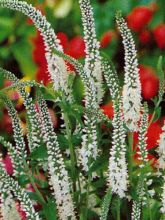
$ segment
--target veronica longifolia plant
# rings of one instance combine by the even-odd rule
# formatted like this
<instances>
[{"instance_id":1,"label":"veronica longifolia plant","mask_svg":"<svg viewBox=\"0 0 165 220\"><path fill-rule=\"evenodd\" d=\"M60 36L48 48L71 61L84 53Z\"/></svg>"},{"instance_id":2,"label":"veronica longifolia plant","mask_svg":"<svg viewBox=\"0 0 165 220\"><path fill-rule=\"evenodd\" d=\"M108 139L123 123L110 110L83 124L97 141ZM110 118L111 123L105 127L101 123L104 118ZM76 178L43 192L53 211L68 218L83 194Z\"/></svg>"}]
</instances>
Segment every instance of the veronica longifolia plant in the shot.
<instances>
[{"instance_id":1,"label":"veronica longifolia plant","mask_svg":"<svg viewBox=\"0 0 165 220\"><path fill-rule=\"evenodd\" d=\"M0 192L1 216L3 220L12 219L21 219L19 210L23 211L28 220L45 219L53 220L58 219L64 220L73 219L99 219L103 220L110 219L130 219L134 220L147 219L163 219L165 210L165 190L164 184L165 152L164 148L165 142L164 126L160 138L157 152L159 156L158 165L159 172L156 173L148 159L147 137L148 119L148 107L146 103L142 104L140 84L136 51L132 35L120 13L117 13L116 21L123 40L125 55L125 65L124 69L125 75L123 89L121 86L113 64L101 56L99 50L99 43L96 36L92 7L89 0L79 0L83 24L86 56L83 64L63 53L63 49L51 26L42 14L30 4L16 0L0 0L0 6L21 12L30 18L43 37L46 50L47 67L52 83L52 89L46 87L33 81L21 82L15 75L0 67L0 73L6 78L11 81L12 85L0 91L0 97L6 108L12 121L13 131L13 139L12 144L0 135L0 142L6 149L11 159L13 174L8 174L1 154L0 169ZM81 78L85 88L84 105L77 103L72 91L73 87L70 83L70 74L67 69L65 60L75 66L75 71ZM12 101L8 97L8 90L18 90L22 98L26 111L26 132L23 131L20 117ZM114 109L114 117L112 121L105 117L99 107L104 95L105 83L109 89ZM46 100L50 96L52 102L60 109L62 124L58 131L54 130ZM100 128L100 122L112 126L112 132L105 137L104 133ZM157 108L163 97L164 78L162 73ZM133 131L139 131L139 140L136 147L133 143ZM25 88L27 86L35 87L36 98L32 97ZM138 165L134 160L134 153L138 151ZM39 181L36 177L42 173L43 180ZM27 188L30 184L31 193ZM155 179L160 178L159 184ZM154 191L154 187L161 189ZM152 213L152 208L157 211ZM38 210L35 205L40 206ZM154 198L154 193L158 194Z\"/></svg>"}]
</instances>

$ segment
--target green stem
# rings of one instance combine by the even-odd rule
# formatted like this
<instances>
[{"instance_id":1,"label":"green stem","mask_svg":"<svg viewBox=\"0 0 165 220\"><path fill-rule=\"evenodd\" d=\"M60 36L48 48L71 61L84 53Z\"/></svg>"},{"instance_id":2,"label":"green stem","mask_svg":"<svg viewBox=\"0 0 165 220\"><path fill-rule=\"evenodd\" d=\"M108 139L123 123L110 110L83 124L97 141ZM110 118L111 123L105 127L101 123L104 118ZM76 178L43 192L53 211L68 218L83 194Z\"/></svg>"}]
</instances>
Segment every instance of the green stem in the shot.
<instances>
[{"instance_id":1,"label":"green stem","mask_svg":"<svg viewBox=\"0 0 165 220\"><path fill-rule=\"evenodd\" d=\"M91 181L91 177L89 174L88 178L87 187L86 197L85 204L85 209L84 218L82 219L87 220L88 214L88 207L89 193L89 189Z\"/></svg>"},{"instance_id":2,"label":"green stem","mask_svg":"<svg viewBox=\"0 0 165 220\"><path fill-rule=\"evenodd\" d=\"M152 220L152 216L150 203L150 199L148 193L147 194L147 199L149 212L149 219ZM145 187L146 193L148 190L148 188L146 184L145 183ZM143 180L144 182L144 178L143 176Z\"/></svg>"},{"instance_id":3,"label":"green stem","mask_svg":"<svg viewBox=\"0 0 165 220\"><path fill-rule=\"evenodd\" d=\"M162 213L161 220L165 220L165 214L163 214Z\"/></svg>"},{"instance_id":4,"label":"green stem","mask_svg":"<svg viewBox=\"0 0 165 220\"><path fill-rule=\"evenodd\" d=\"M129 162L128 167L129 171L130 183L132 183L132 179L133 167L133 133L129 132L128 135L128 146L129 158Z\"/></svg>"},{"instance_id":5,"label":"green stem","mask_svg":"<svg viewBox=\"0 0 165 220\"><path fill-rule=\"evenodd\" d=\"M156 113L155 110L154 111L150 120L148 124L148 128L150 126L153 121L154 118Z\"/></svg>"},{"instance_id":6,"label":"green stem","mask_svg":"<svg viewBox=\"0 0 165 220\"><path fill-rule=\"evenodd\" d=\"M148 124L148 128L150 126L153 121L154 117L155 117L156 111L155 112L156 109L159 105L161 101L161 99L160 97L154 109L154 111L150 120Z\"/></svg>"},{"instance_id":7,"label":"green stem","mask_svg":"<svg viewBox=\"0 0 165 220\"><path fill-rule=\"evenodd\" d=\"M73 181L73 190L76 191L76 173L77 161L75 152L74 147L72 143L72 140L71 127L69 119L67 113L64 113L64 120L66 128L66 131L68 139L70 153L71 163L72 168L71 169ZM79 191L78 200L77 202L81 201L81 188L79 176L78 177L77 179L78 183Z\"/></svg>"},{"instance_id":8,"label":"green stem","mask_svg":"<svg viewBox=\"0 0 165 220\"><path fill-rule=\"evenodd\" d=\"M33 187L35 191L38 196L38 197L40 200L41 204L45 204L45 201L42 195L38 189L36 185L33 177L30 170L28 165L27 164L25 160L24 159L24 163L25 171Z\"/></svg>"},{"instance_id":9,"label":"green stem","mask_svg":"<svg viewBox=\"0 0 165 220\"><path fill-rule=\"evenodd\" d=\"M71 168L72 176L75 184L76 170L76 165L75 154L74 147L72 143L71 133L71 129L69 124L69 120L67 115L68 114L64 113L64 120L66 128L67 138L68 136L68 142L69 146L70 154L72 169Z\"/></svg>"},{"instance_id":10,"label":"green stem","mask_svg":"<svg viewBox=\"0 0 165 220\"><path fill-rule=\"evenodd\" d=\"M120 198L118 198L117 201L117 220L120 220Z\"/></svg>"}]
</instances>

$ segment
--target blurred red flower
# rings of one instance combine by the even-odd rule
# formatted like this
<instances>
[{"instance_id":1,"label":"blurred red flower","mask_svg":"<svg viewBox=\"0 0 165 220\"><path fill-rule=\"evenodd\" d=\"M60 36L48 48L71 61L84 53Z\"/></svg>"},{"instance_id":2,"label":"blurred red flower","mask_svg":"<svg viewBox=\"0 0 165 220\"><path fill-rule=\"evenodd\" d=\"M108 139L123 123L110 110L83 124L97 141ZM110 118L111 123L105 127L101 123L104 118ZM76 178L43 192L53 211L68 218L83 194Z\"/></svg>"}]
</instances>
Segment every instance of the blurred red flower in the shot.
<instances>
[{"instance_id":1,"label":"blurred red flower","mask_svg":"<svg viewBox=\"0 0 165 220\"><path fill-rule=\"evenodd\" d=\"M0 130L5 131L9 134L11 134L13 131L12 127L12 123L11 119L8 114L6 110L4 110L3 115L0 121Z\"/></svg>"},{"instance_id":2,"label":"blurred red flower","mask_svg":"<svg viewBox=\"0 0 165 220\"><path fill-rule=\"evenodd\" d=\"M33 59L36 63L38 67L37 73L36 74L36 78L38 82L43 81L43 82L45 85L49 83L50 82L50 78L47 69L47 62L45 56L45 50L44 43L39 31L37 31L37 35L35 39L33 39L34 48L33 53ZM59 39L65 53L76 59L83 58L85 55L85 44L83 38L80 36L76 36L69 41L69 40L66 34L62 32L58 32L60 33L57 33L57 38ZM68 67L68 69L69 71L73 71L74 69L72 65L66 62Z\"/></svg>"},{"instance_id":3,"label":"blurred red flower","mask_svg":"<svg viewBox=\"0 0 165 220\"><path fill-rule=\"evenodd\" d=\"M159 88L159 80L153 68L149 66L139 65L139 69L141 85L142 89L142 95L145 100L148 100L152 98L157 95Z\"/></svg>"},{"instance_id":4,"label":"blurred red flower","mask_svg":"<svg viewBox=\"0 0 165 220\"><path fill-rule=\"evenodd\" d=\"M154 30L153 29L154 38L157 44L160 49L165 49L165 23L161 23L163 24L158 24L160 25L156 26Z\"/></svg>"},{"instance_id":5,"label":"blurred red flower","mask_svg":"<svg viewBox=\"0 0 165 220\"><path fill-rule=\"evenodd\" d=\"M138 32L143 28L151 21L153 13L151 9L149 7L143 6L139 6L137 7L136 7L128 14L127 19L128 24L129 28L131 28L133 31Z\"/></svg>"},{"instance_id":6,"label":"blurred red flower","mask_svg":"<svg viewBox=\"0 0 165 220\"><path fill-rule=\"evenodd\" d=\"M8 174L11 175L13 174L13 167L11 159L11 158L7 153L6 157L2 160L2 164L3 163Z\"/></svg>"},{"instance_id":7,"label":"blurred red flower","mask_svg":"<svg viewBox=\"0 0 165 220\"><path fill-rule=\"evenodd\" d=\"M161 132L162 134L162 129L160 124L159 121L155 121L157 122L152 122L147 131L147 150L149 150L156 147L158 145L158 141L160 137ZM134 132L134 146L137 145L138 141L138 132Z\"/></svg>"},{"instance_id":8,"label":"blurred red flower","mask_svg":"<svg viewBox=\"0 0 165 220\"><path fill-rule=\"evenodd\" d=\"M146 44L149 43L150 39L151 41L151 34L149 30L144 30L140 33L139 38L139 39L142 44Z\"/></svg>"},{"instance_id":9,"label":"blurred red flower","mask_svg":"<svg viewBox=\"0 0 165 220\"><path fill-rule=\"evenodd\" d=\"M103 112L109 119L113 119L114 114L113 105L112 101L111 101L107 104L103 105L100 107L103 111Z\"/></svg>"},{"instance_id":10,"label":"blurred red flower","mask_svg":"<svg viewBox=\"0 0 165 220\"><path fill-rule=\"evenodd\" d=\"M106 32L102 35L100 43L101 48L103 48L107 47L115 36L115 32L112 30L110 30Z\"/></svg>"},{"instance_id":11,"label":"blurred red flower","mask_svg":"<svg viewBox=\"0 0 165 220\"><path fill-rule=\"evenodd\" d=\"M21 220L27 220L25 211L23 211L19 202L16 202L16 209L18 212L20 216Z\"/></svg>"}]
</instances>

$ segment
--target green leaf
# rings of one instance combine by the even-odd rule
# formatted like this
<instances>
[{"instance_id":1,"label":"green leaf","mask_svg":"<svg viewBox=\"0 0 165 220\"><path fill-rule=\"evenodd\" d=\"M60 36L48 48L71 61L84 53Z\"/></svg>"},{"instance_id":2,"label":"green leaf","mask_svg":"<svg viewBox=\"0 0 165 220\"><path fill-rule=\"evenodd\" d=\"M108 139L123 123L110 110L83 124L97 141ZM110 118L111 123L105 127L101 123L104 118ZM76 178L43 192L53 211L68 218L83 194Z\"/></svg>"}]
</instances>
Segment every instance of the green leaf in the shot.
<instances>
[{"instance_id":1,"label":"green leaf","mask_svg":"<svg viewBox=\"0 0 165 220\"><path fill-rule=\"evenodd\" d=\"M35 79L36 67L32 59L32 48L30 44L25 38L14 43L11 48L14 55L16 59L19 64L20 68L24 75L28 75L31 79Z\"/></svg>"},{"instance_id":2,"label":"green leaf","mask_svg":"<svg viewBox=\"0 0 165 220\"><path fill-rule=\"evenodd\" d=\"M105 196L104 197L103 202L101 208L101 214L100 219L102 220L106 220L108 215L109 208L112 197L112 192L111 188L109 188Z\"/></svg>"},{"instance_id":3,"label":"green leaf","mask_svg":"<svg viewBox=\"0 0 165 220\"><path fill-rule=\"evenodd\" d=\"M108 154L104 154L106 155L102 155L98 158L97 159L93 164L90 169L89 172L89 173L96 172L98 170L100 170L106 167L107 167L108 163Z\"/></svg>"},{"instance_id":4,"label":"green leaf","mask_svg":"<svg viewBox=\"0 0 165 220\"><path fill-rule=\"evenodd\" d=\"M13 19L12 19L8 17L0 17L0 42L2 42L4 40L12 33L13 29Z\"/></svg>"},{"instance_id":5,"label":"green leaf","mask_svg":"<svg viewBox=\"0 0 165 220\"><path fill-rule=\"evenodd\" d=\"M82 81L80 77L76 77L76 78L73 85L73 93L75 100L79 103L81 103L84 96L84 86Z\"/></svg>"},{"instance_id":6,"label":"green leaf","mask_svg":"<svg viewBox=\"0 0 165 220\"><path fill-rule=\"evenodd\" d=\"M164 74L162 66L162 56L160 56L158 60L157 68L158 70L158 75L159 79L164 81Z\"/></svg>"},{"instance_id":7,"label":"green leaf","mask_svg":"<svg viewBox=\"0 0 165 220\"><path fill-rule=\"evenodd\" d=\"M1 59L7 60L9 58L10 52L9 48L5 46L1 46L0 49L0 55ZM0 32L0 34L1 34L1 33Z\"/></svg>"},{"instance_id":8,"label":"green leaf","mask_svg":"<svg viewBox=\"0 0 165 220\"><path fill-rule=\"evenodd\" d=\"M155 116L153 120L153 122L155 122L160 118L161 114L161 107L157 107L156 109L155 107Z\"/></svg>"},{"instance_id":9,"label":"green leaf","mask_svg":"<svg viewBox=\"0 0 165 220\"><path fill-rule=\"evenodd\" d=\"M29 157L32 159L46 159L48 156L46 147L43 145L42 145L36 149L31 153Z\"/></svg>"},{"instance_id":10,"label":"green leaf","mask_svg":"<svg viewBox=\"0 0 165 220\"><path fill-rule=\"evenodd\" d=\"M53 85L50 84L46 87L42 88L40 88L40 90L44 98L44 100L46 100L50 101L55 102L55 101L59 96L60 98L60 94L58 91L54 91L51 86Z\"/></svg>"},{"instance_id":11,"label":"green leaf","mask_svg":"<svg viewBox=\"0 0 165 220\"><path fill-rule=\"evenodd\" d=\"M153 199L150 199L150 207L152 214L151 213L152 217L153 220L156 219L161 219L160 216L161 216L160 211L160 203L157 201ZM146 220L150 219L150 215L148 205L143 208L142 220Z\"/></svg>"},{"instance_id":12,"label":"green leaf","mask_svg":"<svg viewBox=\"0 0 165 220\"><path fill-rule=\"evenodd\" d=\"M46 218L48 220L57 220L58 219L57 216L57 211L55 203L53 200L49 199L47 203L43 206L43 210Z\"/></svg>"}]
</instances>

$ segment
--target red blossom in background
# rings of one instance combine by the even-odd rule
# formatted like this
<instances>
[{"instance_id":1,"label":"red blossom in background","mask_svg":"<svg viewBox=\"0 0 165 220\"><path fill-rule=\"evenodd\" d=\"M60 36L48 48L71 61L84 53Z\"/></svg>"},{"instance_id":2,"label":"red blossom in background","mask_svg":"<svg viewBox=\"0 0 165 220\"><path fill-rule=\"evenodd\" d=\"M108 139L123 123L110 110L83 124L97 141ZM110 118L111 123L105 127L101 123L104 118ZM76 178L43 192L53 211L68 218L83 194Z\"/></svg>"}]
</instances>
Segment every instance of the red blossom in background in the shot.
<instances>
[{"instance_id":1,"label":"red blossom in background","mask_svg":"<svg viewBox=\"0 0 165 220\"><path fill-rule=\"evenodd\" d=\"M159 121L155 121L157 122L152 122L147 131L147 150L149 150L156 147L158 145L158 141L160 137L160 135L162 132L161 125ZM134 132L134 146L137 145L138 141L138 132ZM150 116L151 118L151 115Z\"/></svg>"},{"instance_id":2,"label":"red blossom in background","mask_svg":"<svg viewBox=\"0 0 165 220\"><path fill-rule=\"evenodd\" d=\"M11 175L13 174L13 167L11 159L11 157L7 154L6 156L2 161L8 174Z\"/></svg>"},{"instance_id":3,"label":"red blossom in background","mask_svg":"<svg viewBox=\"0 0 165 220\"><path fill-rule=\"evenodd\" d=\"M113 105L112 101L111 101L107 104L103 105L100 107L103 111L103 112L109 119L113 119L114 114Z\"/></svg>"},{"instance_id":4,"label":"red blossom in background","mask_svg":"<svg viewBox=\"0 0 165 220\"><path fill-rule=\"evenodd\" d=\"M66 34L62 32L58 32L57 34L57 38L59 39L65 53L67 52L69 44L69 42L68 38Z\"/></svg>"},{"instance_id":5,"label":"red blossom in background","mask_svg":"<svg viewBox=\"0 0 165 220\"><path fill-rule=\"evenodd\" d=\"M143 44L148 44L150 42L151 38L151 32L150 31L146 29L147 30L144 30L140 33L139 38L140 42Z\"/></svg>"},{"instance_id":6,"label":"red blossom in background","mask_svg":"<svg viewBox=\"0 0 165 220\"><path fill-rule=\"evenodd\" d=\"M39 31L37 31L37 35L36 38L33 39L34 48L33 53L33 59L36 63L38 67L37 73L36 74L36 78L38 82L43 81L43 82L45 85L49 83L50 82L50 78L48 74L47 67L47 62L45 56L45 52L44 43ZM62 32L58 32L60 33L57 33L57 38L60 40L61 44L63 47L64 52L74 58L77 59L83 58L85 55L85 44L83 38L80 36L76 36L69 41L69 40L66 34ZM74 71L74 69L72 65L68 63L67 63L69 72L70 71Z\"/></svg>"},{"instance_id":7,"label":"red blossom in background","mask_svg":"<svg viewBox=\"0 0 165 220\"><path fill-rule=\"evenodd\" d=\"M158 145L158 140L160 139L160 135L162 132L162 120L157 120L156 122L152 122L148 128L146 138L147 136L146 144L147 142L147 150L150 150L157 147ZM134 148L137 147L136 149L136 154L135 152L134 158L138 160L139 154L138 156L139 148L136 146L138 146L138 132L134 132L133 136L134 140ZM148 159L152 161L153 165L155 165L157 161L157 160L154 156L149 153L148 154ZM152 116L152 114L149 114L149 122Z\"/></svg>"},{"instance_id":8,"label":"red blossom in background","mask_svg":"<svg viewBox=\"0 0 165 220\"><path fill-rule=\"evenodd\" d=\"M0 130L5 131L9 134L12 134L13 130L12 127L12 123L11 119L8 114L6 110L4 110L3 116L1 120L0 121Z\"/></svg>"},{"instance_id":9,"label":"red blossom in background","mask_svg":"<svg viewBox=\"0 0 165 220\"><path fill-rule=\"evenodd\" d=\"M19 93L16 91L10 91L9 90L8 95L8 96L11 98L9 99L16 100L20 98ZM12 85L12 82L8 80L4 80L4 87L8 87Z\"/></svg>"},{"instance_id":10,"label":"red blossom in background","mask_svg":"<svg viewBox=\"0 0 165 220\"><path fill-rule=\"evenodd\" d=\"M148 100L152 98L157 95L159 88L159 80L153 68L149 66L139 65L140 77L142 92L142 97L146 100Z\"/></svg>"},{"instance_id":11,"label":"red blossom in background","mask_svg":"<svg viewBox=\"0 0 165 220\"><path fill-rule=\"evenodd\" d=\"M108 118L112 120L114 116L113 104L111 100L110 102L104 105L100 106L100 109L104 112L102 113L108 117ZM106 128L105 124L102 124L101 127L102 129L106 129Z\"/></svg>"},{"instance_id":12,"label":"red blossom in background","mask_svg":"<svg viewBox=\"0 0 165 220\"><path fill-rule=\"evenodd\" d=\"M85 57L85 44L83 38L80 36L76 36L72 38L69 43L68 50L66 52L67 54L76 59L79 59Z\"/></svg>"},{"instance_id":13,"label":"red blossom in background","mask_svg":"<svg viewBox=\"0 0 165 220\"><path fill-rule=\"evenodd\" d=\"M142 30L151 20L153 15L153 10L152 12L151 8L144 6L140 6L136 7L128 14L127 19L128 24L129 28L131 28L133 31L138 32Z\"/></svg>"},{"instance_id":14,"label":"red blossom in background","mask_svg":"<svg viewBox=\"0 0 165 220\"><path fill-rule=\"evenodd\" d=\"M18 212L20 216L21 220L27 220L25 211L23 211L19 202L16 202L16 209Z\"/></svg>"},{"instance_id":15,"label":"red blossom in background","mask_svg":"<svg viewBox=\"0 0 165 220\"><path fill-rule=\"evenodd\" d=\"M41 36L39 31L37 31L37 35L36 38L33 39L34 48L33 53L33 59L36 63L38 67L38 69L36 75L36 80L40 82L40 81L44 81L43 82L45 85L50 82L50 78L47 71L47 62L45 56L45 49L43 40L42 36Z\"/></svg>"},{"instance_id":16,"label":"red blossom in background","mask_svg":"<svg viewBox=\"0 0 165 220\"><path fill-rule=\"evenodd\" d=\"M157 44L160 49L165 49L165 23L161 23L163 24L158 24L160 25L156 26L154 30L153 29L154 38Z\"/></svg>"},{"instance_id":17,"label":"red blossom in background","mask_svg":"<svg viewBox=\"0 0 165 220\"><path fill-rule=\"evenodd\" d=\"M114 31L112 30L110 30L106 32L102 35L100 42L101 49L102 48L103 48L107 47L116 35Z\"/></svg>"}]
</instances>

